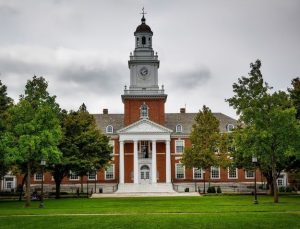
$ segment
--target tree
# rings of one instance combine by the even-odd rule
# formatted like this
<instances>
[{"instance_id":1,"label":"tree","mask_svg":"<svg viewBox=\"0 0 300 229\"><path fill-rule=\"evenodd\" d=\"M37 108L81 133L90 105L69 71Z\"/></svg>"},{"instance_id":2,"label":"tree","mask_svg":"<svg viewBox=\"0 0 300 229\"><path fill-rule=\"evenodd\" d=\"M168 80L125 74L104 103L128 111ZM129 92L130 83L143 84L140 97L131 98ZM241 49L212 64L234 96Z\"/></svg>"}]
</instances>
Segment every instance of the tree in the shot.
<instances>
[{"instance_id":1,"label":"tree","mask_svg":"<svg viewBox=\"0 0 300 229\"><path fill-rule=\"evenodd\" d=\"M220 159L229 158L223 154L227 154L227 150L223 149L228 147L226 147L227 136L220 134L219 127L219 120L214 116L209 108L204 105L202 109L198 113L195 118L195 123L193 124L192 131L190 135L190 138L192 145L191 147L186 147L182 157L182 161L185 166L190 169L194 168L203 169L210 171L211 166L216 166L221 165L222 167L227 165L222 163Z\"/></svg>"},{"instance_id":2,"label":"tree","mask_svg":"<svg viewBox=\"0 0 300 229\"><path fill-rule=\"evenodd\" d=\"M63 114L62 125L64 135L59 147L63 155L61 162L56 164L52 170L52 173L56 183L56 198L59 198L60 186L63 178L69 175L70 170L73 172L77 172L81 178L91 172L104 168L111 159L112 148L109 144L109 139L104 135L100 131L97 127L94 117L88 113L85 105L83 104L77 112L72 111L68 114ZM82 185L81 191L83 191L83 186Z\"/></svg>"},{"instance_id":3,"label":"tree","mask_svg":"<svg viewBox=\"0 0 300 229\"><path fill-rule=\"evenodd\" d=\"M243 126L242 128L237 128L234 132L234 141L235 151L233 155L236 164L245 168L251 167L251 160L252 156L257 156L259 168L272 188L275 203L279 202L278 194L277 179L281 171L287 167L291 156L299 156L299 145L300 131L299 124L295 118L295 109L292 105L287 94L281 91L272 93L270 91L271 88L264 81L260 69L262 63L258 60L251 64L251 70L248 77L242 77L238 79L238 83L233 83L233 88L234 96L226 100L236 110L238 115L240 115L239 119Z\"/></svg>"},{"instance_id":4,"label":"tree","mask_svg":"<svg viewBox=\"0 0 300 229\"><path fill-rule=\"evenodd\" d=\"M32 168L35 163L39 163L43 159L48 160L48 163L59 161L61 154L57 146L59 144L61 137L61 129L58 117L59 107L55 102L55 96L50 96L47 90L48 84L42 76L38 78L34 75L33 79L28 81L25 88L25 95L21 95L19 103L9 109L9 127L5 139L7 143L6 145L6 149L9 153L10 160L20 164L26 163L27 167L26 196L26 201L25 205L27 208L30 204L31 193L30 192L30 177Z\"/></svg>"},{"instance_id":5,"label":"tree","mask_svg":"<svg viewBox=\"0 0 300 229\"><path fill-rule=\"evenodd\" d=\"M4 136L7 129L7 124L8 114L7 109L13 105L13 101L7 94L7 88L6 86L2 84L1 79L0 81L0 180L2 180L4 175L5 176L9 169L10 164L9 166L6 156L5 148L4 146L5 144L3 136ZM1 191L1 186L0 189Z\"/></svg>"},{"instance_id":6,"label":"tree","mask_svg":"<svg viewBox=\"0 0 300 229\"><path fill-rule=\"evenodd\" d=\"M296 115L297 119L300 120L300 79L299 77L292 80L292 84L293 88L289 88L288 90L290 94L291 99L295 107L297 112Z\"/></svg>"}]
</instances>

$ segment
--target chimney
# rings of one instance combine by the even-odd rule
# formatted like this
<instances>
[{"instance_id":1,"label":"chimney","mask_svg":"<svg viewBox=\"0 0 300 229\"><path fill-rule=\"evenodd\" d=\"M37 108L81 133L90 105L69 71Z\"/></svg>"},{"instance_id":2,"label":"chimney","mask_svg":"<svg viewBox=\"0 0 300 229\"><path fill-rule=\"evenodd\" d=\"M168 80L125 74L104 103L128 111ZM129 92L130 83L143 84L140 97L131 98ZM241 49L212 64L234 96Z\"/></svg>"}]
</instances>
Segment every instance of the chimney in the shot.
<instances>
[{"instance_id":1,"label":"chimney","mask_svg":"<svg viewBox=\"0 0 300 229\"><path fill-rule=\"evenodd\" d=\"M186 109L184 108L180 108L180 113L186 113Z\"/></svg>"},{"instance_id":2,"label":"chimney","mask_svg":"<svg viewBox=\"0 0 300 229\"><path fill-rule=\"evenodd\" d=\"M106 108L103 109L103 114L108 114L108 109Z\"/></svg>"}]
</instances>

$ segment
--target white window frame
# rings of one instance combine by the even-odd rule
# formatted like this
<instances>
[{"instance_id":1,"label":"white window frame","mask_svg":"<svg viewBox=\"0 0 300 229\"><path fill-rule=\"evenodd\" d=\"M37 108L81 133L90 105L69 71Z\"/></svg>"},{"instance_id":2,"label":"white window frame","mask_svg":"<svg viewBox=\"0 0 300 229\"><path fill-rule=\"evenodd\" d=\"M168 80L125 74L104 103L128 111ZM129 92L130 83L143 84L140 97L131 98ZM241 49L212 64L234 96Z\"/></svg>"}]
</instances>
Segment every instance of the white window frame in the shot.
<instances>
[{"instance_id":1,"label":"white window frame","mask_svg":"<svg viewBox=\"0 0 300 229\"><path fill-rule=\"evenodd\" d=\"M70 181L78 181L79 179L79 174L78 176L77 172L74 172L70 171L69 178ZM72 178L72 176L77 176L77 178Z\"/></svg>"},{"instance_id":2,"label":"white window frame","mask_svg":"<svg viewBox=\"0 0 300 229\"><path fill-rule=\"evenodd\" d=\"M232 132L232 130L236 127L232 124L231 123L227 124L226 128L227 132ZM231 128L230 129L230 127L231 127Z\"/></svg>"},{"instance_id":3,"label":"white window frame","mask_svg":"<svg viewBox=\"0 0 300 229\"><path fill-rule=\"evenodd\" d=\"M115 178L115 165L114 164L110 164L109 167L112 166L112 176L113 174L112 178L110 177L111 178L107 178L107 169L105 169L105 175L104 173L105 177L105 180L114 180Z\"/></svg>"},{"instance_id":4,"label":"white window frame","mask_svg":"<svg viewBox=\"0 0 300 229\"><path fill-rule=\"evenodd\" d=\"M181 163L175 163L175 175L176 179L185 179L185 166ZM183 169L183 177L178 177L177 174L178 176L177 170L178 172L177 166L180 165L181 165Z\"/></svg>"},{"instance_id":5,"label":"white window frame","mask_svg":"<svg viewBox=\"0 0 300 229\"><path fill-rule=\"evenodd\" d=\"M228 179L238 179L238 168L232 168L228 167ZM230 177L230 169L235 169L236 176L234 177Z\"/></svg>"},{"instance_id":6,"label":"white window frame","mask_svg":"<svg viewBox=\"0 0 300 229\"><path fill-rule=\"evenodd\" d=\"M255 171L253 170L245 170L245 179L254 179L255 177L255 173L254 175ZM253 176L248 176L248 172L252 172L253 174Z\"/></svg>"},{"instance_id":7,"label":"white window frame","mask_svg":"<svg viewBox=\"0 0 300 229\"><path fill-rule=\"evenodd\" d=\"M176 133L182 133L183 132L183 128L181 124L177 124L176 127Z\"/></svg>"},{"instance_id":8,"label":"white window frame","mask_svg":"<svg viewBox=\"0 0 300 229\"><path fill-rule=\"evenodd\" d=\"M89 172L88 175L88 179L89 181L93 181L97 180L97 172L96 171L94 172ZM91 173L95 173L95 178L93 179L90 178Z\"/></svg>"},{"instance_id":9,"label":"white window frame","mask_svg":"<svg viewBox=\"0 0 300 229\"><path fill-rule=\"evenodd\" d=\"M216 179L214 180L219 179L220 179L220 167L211 166L211 170L210 173L211 179ZM213 177L213 172L214 168L217 168L218 172L218 177Z\"/></svg>"},{"instance_id":10,"label":"white window frame","mask_svg":"<svg viewBox=\"0 0 300 229\"><path fill-rule=\"evenodd\" d=\"M185 141L181 139L177 139L179 140L175 140L175 153L178 154L182 154L184 151L185 145ZM182 152L177 152L177 142L182 142Z\"/></svg>"},{"instance_id":11,"label":"white window frame","mask_svg":"<svg viewBox=\"0 0 300 229\"><path fill-rule=\"evenodd\" d=\"M108 125L106 128L106 133L108 134L112 134L114 130L113 126L112 125Z\"/></svg>"},{"instance_id":12,"label":"white window frame","mask_svg":"<svg viewBox=\"0 0 300 229\"><path fill-rule=\"evenodd\" d=\"M40 171L40 173L35 173L34 176L34 181L40 181L44 180L44 173L43 175ZM41 176L39 179L37 175L41 175Z\"/></svg>"},{"instance_id":13,"label":"white window frame","mask_svg":"<svg viewBox=\"0 0 300 229\"><path fill-rule=\"evenodd\" d=\"M198 180L202 180L203 178L203 173L202 168L198 169L197 168L193 168L193 179ZM195 173L197 170L200 170L200 173L201 177L197 177L196 178Z\"/></svg>"}]
</instances>

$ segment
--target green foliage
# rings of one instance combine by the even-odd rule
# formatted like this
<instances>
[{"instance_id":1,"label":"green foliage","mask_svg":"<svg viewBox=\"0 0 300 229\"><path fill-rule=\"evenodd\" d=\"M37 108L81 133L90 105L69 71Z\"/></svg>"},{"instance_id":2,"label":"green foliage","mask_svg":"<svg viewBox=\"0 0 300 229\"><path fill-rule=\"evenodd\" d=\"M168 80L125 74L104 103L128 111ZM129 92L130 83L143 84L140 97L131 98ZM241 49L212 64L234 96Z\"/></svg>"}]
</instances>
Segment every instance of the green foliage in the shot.
<instances>
[{"instance_id":1,"label":"green foliage","mask_svg":"<svg viewBox=\"0 0 300 229\"><path fill-rule=\"evenodd\" d=\"M4 147L10 161L14 162L22 166L25 164L27 165L27 174L31 174L32 167L42 159L46 159L50 163L60 160L61 153L57 147L61 139L61 129L58 116L59 106L55 102L55 96L51 97L47 91L47 87L48 85L44 78L34 76L32 80L27 82L25 91L25 95L20 95L20 101L14 106L9 109L8 130L4 136L5 142ZM28 176L27 183L27 199L26 206L28 206L30 202L30 176Z\"/></svg>"},{"instance_id":2,"label":"green foliage","mask_svg":"<svg viewBox=\"0 0 300 229\"><path fill-rule=\"evenodd\" d=\"M57 198L59 198L60 183L64 177L69 175L70 170L77 173L81 176L85 175L89 172L93 172L103 168L110 162L111 158L112 148L109 144L109 139L104 135L100 131L97 127L94 117L88 113L86 106L83 104L78 111L72 111L68 114L65 112L61 114L61 122L63 129L63 138L59 146L60 149L63 155L61 162L55 164L54 168L50 168L54 177L57 187L56 191L57 195Z\"/></svg>"},{"instance_id":3,"label":"green foliage","mask_svg":"<svg viewBox=\"0 0 300 229\"><path fill-rule=\"evenodd\" d=\"M193 126L190 138L193 147L186 147L182 158L182 162L184 163L187 168L201 168L208 169L212 166L216 166L221 165L222 167L226 167L229 161L228 156L228 144L229 138L225 133L221 134L219 130L219 120L214 116L209 108L203 105L203 109L199 111L195 118L195 123Z\"/></svg>"},{"instance_id":4,"label":"green foliage","mask_svg":"<svg viewBox=\"0 0 300 229\"><path fill-rule=\"evenodd\" d=\"M293 88L289 88L288 90L290 94L291 100L292 100L297 112L296 115L297 119L300 120L300 79L299 77L292 80L292 84Z\"/></svg>"},{"instance_id":5,"label":"green foliage","mask_svg":"<svg viewBox=\"0 0 300 229\"><path fill-rule=\"evenodd\" d=\"M273 185L275 202L278 201L276 180L282 170L287 168L291 157L299 157L300 140L300 128L295 116L295 110L287 94L282 91L271 93L268 84L264 83L262 75L260 71L261 63L258 59L254 64L251 64L251 71L248 77L242 77L233 86L234 96L226 101L235 108L240 116L240 122L243 123L243 128L237 128L234 132L234 144L235 150L232 154L237 165L246 168L250 168L253 166L251 160L253 155L257 156L260 169L266 177L269 183Z\"/></svg>"}]
</instances>

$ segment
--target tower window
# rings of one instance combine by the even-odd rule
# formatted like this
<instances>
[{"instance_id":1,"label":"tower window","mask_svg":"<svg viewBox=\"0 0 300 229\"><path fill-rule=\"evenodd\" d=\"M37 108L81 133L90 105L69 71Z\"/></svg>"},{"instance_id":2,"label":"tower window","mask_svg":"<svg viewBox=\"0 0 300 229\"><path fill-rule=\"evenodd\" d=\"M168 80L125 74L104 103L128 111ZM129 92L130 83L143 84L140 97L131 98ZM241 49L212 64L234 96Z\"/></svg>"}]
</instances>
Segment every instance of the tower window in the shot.
<instances>
[{"instance_id":1,"label":"tower window","mask_svg":"<svg viewBox=\"0 0 300 229\"><path fill-rule=\"evenodd\" d=\"M140 108L140 118L148 118L148 109L149 109L147 105L145 104L143 104Z\"/></svg>"},{"instance_id":2,"label":"tower window","mask_svg":"<svg viewBox=\"0 0 300 229\"><path fill-rule=\"evenodd\" d=\"M142 45L145 45L146 43L146 39L143 35L142 40Z\"/></svg>"}]
</instances>

